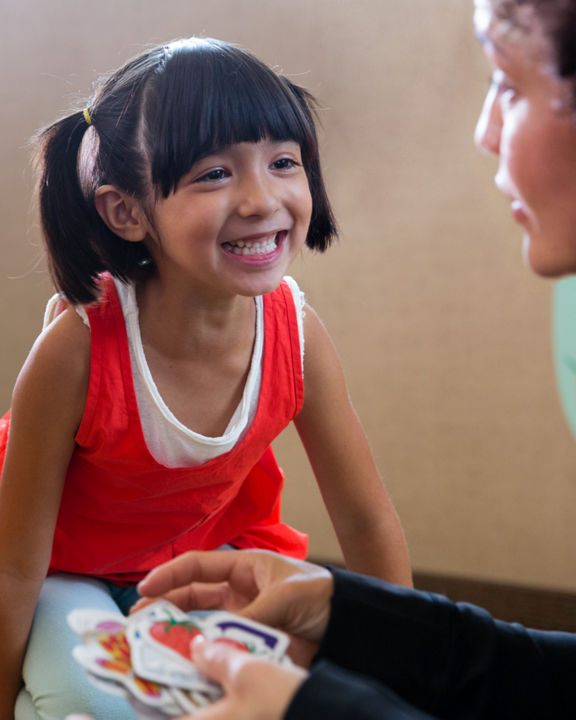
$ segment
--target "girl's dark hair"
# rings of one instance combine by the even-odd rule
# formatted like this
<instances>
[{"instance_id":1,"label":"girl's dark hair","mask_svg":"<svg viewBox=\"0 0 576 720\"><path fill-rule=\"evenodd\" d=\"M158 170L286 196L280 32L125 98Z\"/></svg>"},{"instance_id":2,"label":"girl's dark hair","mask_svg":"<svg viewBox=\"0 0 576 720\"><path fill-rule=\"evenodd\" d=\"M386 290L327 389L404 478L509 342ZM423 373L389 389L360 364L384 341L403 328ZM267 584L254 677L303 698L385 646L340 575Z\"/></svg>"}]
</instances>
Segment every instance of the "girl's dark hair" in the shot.
<instances>
[{"instance_id":1,"label":"girl's dark hair","mask_svg":"<svg viewBox=\"0 0 576 720\"><path fill-rule=\"evenodd\" d=\"M191 38L160 46L139 55L102 82L87 107L93 127L88 126L83 110L73 113L38 133L37 155L40 215L52 273L57 288L73 303L90 303L98 297L98 275L105 270L126 281L154 270L153 261L143 243L123 241L108 228L95 209L94 198L97 188L108 183L140 200L145 208L151 197L167 197L198 159L230 144L243 141L256 142L267 137L277 141L291 140L299 143L314 205L306 242L309 247L323 252L338 233L321 173L314 117L315 102L309 93L272 70L245 50L219 40Z\"/></svg>"}]
</instances>

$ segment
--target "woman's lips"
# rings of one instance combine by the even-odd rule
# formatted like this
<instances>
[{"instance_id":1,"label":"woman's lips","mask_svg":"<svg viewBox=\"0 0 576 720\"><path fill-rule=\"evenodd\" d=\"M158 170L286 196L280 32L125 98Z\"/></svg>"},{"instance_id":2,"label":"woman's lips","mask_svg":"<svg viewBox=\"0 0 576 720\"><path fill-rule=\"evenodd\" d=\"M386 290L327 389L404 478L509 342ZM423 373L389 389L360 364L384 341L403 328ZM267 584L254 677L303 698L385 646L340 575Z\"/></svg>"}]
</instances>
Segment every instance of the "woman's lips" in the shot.
<instances>
[{"instance_id":1,"label":"woman's lips","mask_svg":"<svg viewBox=\"0 0 576 720\"><path fill-rule=\"evenodd\" d=\"M524 206L522 202L516 200L511 203L511 208L513 216L515 221L520 224L525 225L528 219Z\"/></svg>"}]
</instances>

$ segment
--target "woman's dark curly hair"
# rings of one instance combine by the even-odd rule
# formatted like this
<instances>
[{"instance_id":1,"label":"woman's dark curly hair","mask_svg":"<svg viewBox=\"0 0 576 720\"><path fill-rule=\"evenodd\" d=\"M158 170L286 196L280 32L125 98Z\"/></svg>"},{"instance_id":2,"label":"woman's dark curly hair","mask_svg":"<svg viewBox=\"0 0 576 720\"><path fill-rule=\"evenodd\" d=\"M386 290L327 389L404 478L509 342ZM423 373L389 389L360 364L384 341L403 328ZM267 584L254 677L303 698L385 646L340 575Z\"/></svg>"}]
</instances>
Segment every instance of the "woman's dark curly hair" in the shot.
<instances>
[{"instance_id":1,"label":"woman's dark curly hair","mask_svg":"<svg viewBox=\"0 0 576 720\"><path fill-rule=\"evenodd\" d=\"M517 9L521 7L531 7L541 24L546 36L550 41L555 72L559 77L570 81L572 86L572 101L573 107L576 111L576 0L494 0L494 8L499 17L515 22Z\"/></svg>"}]
</instances>

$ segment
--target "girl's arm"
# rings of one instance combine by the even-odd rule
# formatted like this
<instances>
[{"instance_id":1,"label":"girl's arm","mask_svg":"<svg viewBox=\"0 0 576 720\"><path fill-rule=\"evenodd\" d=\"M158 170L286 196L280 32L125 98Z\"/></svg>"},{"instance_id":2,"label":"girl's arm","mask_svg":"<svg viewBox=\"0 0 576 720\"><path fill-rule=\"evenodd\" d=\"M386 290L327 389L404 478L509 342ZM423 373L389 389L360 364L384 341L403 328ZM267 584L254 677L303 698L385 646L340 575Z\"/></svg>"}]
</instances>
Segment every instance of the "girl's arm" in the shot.
<instances>
[{"instance_id":1,"label":"girl's arm","mask_svg":"<svg viewBox=\"0 0 576 720\"><path fill-rule=\"evenodd\" d=\"M347 568L360 573L376 576L398 584L412 586L410 562L404 534L398 517L376 467L367 439L350 400L339 358L328 334L315 312L307 305L304 321L305 348L304 371L305 392L303 409L294 422L307 453L342 550Z\"/></svg>"},{"instance_id":2,"label":"girl's arm","mask_svg":"<svg viewBox=\"0 0 576 720\"><path fill-rule=\"evenodd\" d=\"M0 719L13 718L15 698L21 683L21 668L31 623L41 585L45 578L50 559L54 530L67 468L74 448L74 439L82 414L88 385L90 341L89 332L73 309L69 309L50 325L38 338L19 376L14 390L8 443L0 488L0 649Z\"/></svg>"}]
</instances>

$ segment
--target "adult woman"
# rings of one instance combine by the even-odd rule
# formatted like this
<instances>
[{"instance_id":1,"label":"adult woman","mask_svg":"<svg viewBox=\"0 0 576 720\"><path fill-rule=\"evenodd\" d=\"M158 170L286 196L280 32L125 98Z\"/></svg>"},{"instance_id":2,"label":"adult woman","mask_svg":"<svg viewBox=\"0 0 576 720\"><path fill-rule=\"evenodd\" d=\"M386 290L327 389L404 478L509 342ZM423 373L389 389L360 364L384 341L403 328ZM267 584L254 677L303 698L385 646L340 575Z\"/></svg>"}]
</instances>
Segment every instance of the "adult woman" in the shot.
<instances>
[{"instance_id":1,"label":"adult woman","mask_svg":"<svg viewBox=\"0 0 576 720\"><path fill-rule=\"evenodd\" d=\"M576 206L574 202L576 181L576 4L570 0L475 0L475 28L493 70L492 81L476 129L476 142L483 149L500 157L496 185L510 201L514 217L524 228L524 256L531 269L539 275L555 277L576 271Z\"/></svg>"}]
</instances>

